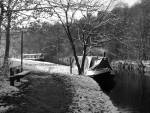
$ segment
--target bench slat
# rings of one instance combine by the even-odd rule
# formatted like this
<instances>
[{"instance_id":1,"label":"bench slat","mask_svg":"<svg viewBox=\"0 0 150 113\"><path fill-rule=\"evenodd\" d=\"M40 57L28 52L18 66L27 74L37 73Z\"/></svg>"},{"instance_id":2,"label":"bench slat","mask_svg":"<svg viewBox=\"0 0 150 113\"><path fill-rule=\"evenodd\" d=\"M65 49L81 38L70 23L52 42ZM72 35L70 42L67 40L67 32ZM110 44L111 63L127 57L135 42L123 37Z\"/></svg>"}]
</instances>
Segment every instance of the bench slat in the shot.
<instances>
[{"instance_id":1,"label":"bench slat","mask_svg":"<svg viewBox=\"0 0 150 113\"><path fill-rule=\"evenodd\" d=\"M23 72L13 75L15 76L10 76L9 78L14 80L20 78L21 78L31 73L29 72L31 71L23 71Z\"/></svg>"},{"instance_id":2,"label":"bench slat","mask_svg":"<svg viewBox=\"0 0 150 113\"><path fill-rule=\"evenodd\" d=\"M23 71L23 72L13 75L16 76L26 75L30 73L30 71Z\"/></svg>"}]
</instances>

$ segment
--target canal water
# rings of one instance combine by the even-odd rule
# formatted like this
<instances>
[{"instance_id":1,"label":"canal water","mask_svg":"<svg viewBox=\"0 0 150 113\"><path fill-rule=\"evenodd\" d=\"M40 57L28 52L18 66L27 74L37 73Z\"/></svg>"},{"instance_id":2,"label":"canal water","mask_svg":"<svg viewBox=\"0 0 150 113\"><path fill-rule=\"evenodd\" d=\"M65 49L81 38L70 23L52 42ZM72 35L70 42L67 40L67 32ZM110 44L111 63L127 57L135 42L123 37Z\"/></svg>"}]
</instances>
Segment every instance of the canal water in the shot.
<instances>
[{"instance_id":1,"label":"canal water","mask_svg":"<svg viewBox=\"0 0 150 113\"><path fill-rule=\"evenodd\" d=\"M122 71L115 75L115 81L116 83L114 87L108 95L110 96L110 98L115 106L118 107L119 111L122 113L150 113L150 74L143 75L142 73L135 73L126 71Z\"/></svg>"}]
</instances>

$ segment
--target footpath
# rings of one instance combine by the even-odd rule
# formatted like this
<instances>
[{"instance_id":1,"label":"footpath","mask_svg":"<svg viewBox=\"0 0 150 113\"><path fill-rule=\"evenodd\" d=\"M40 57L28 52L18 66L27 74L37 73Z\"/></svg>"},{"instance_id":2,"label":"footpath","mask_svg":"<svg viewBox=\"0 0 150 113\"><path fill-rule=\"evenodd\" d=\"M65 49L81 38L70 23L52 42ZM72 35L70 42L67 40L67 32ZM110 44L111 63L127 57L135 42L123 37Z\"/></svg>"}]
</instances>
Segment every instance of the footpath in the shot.
<instances>
[{"instance_id":1,"label":"footpath","mask_svg":"<svg viewBox=\"0 0 150 113\"><path fill-rule=\"evenodd\" d=\"M92 79L88 77L71 75L73 76L62 74L49 74L39 73L33 74L35 73L28 75L25 79L29 81L24 85L18 85L18 88L10 86L5 85L5 87L1 88L0 93L4 95L0 95L0 113L117 113L117 109L112 103L107 95L105 95L96 82ZM26 87L21 87L24 86ZM3 89L4 91L1 90Z\"/></svg>"},{"instance_id":2,"label":"footpath","mask_svg":"<svg viewBox=\"0 0 150 113\"><path fill-rule=\"evenodd\" d=\"M117 109L112 103L109 98L101 89L98 85L92 78L83 76L76 75L72 75L68 74L69 68L65 66L57 66L53 65L49 66L49 64L45 65L44 63L44 66L38 65L34 66L27 66L26 69L31 70L32 68L32 73L28 75L24 78L19 83L15 82L15 87L11 86L10 86L8 81L0 81L0 113L118 113Z\"/></svg>"}]
</instances>

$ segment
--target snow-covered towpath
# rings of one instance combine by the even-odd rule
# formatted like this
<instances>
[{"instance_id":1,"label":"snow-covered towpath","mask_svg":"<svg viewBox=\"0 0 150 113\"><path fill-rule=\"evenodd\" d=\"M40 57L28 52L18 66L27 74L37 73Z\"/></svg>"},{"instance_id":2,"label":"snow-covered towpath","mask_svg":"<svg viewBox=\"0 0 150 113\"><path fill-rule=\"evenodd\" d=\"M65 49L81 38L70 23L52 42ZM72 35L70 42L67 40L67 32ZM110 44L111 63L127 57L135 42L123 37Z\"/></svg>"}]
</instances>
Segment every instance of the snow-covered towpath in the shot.
<instances>
[{"instance_id":1,"label":"snow-covered towpath","mask_svg":"<svg viewBox=\"0 0 150 113\"><path fill-rule=\"evenodd\" d=\"M48 62L37 61L29 60L23 60L23 69L33 71L35 71L48 73L52 74L50 73L59 73L66 74L70 74L70 67L68 66L56 64ZM13 67L21 65L21 61L20 59L12 58L10 60L10 67Z\"/></svg>"},{"instance_id":2,"label":"snow-covered towpath","mask_svg":"<svg viewBox=\"0 0 150 113\"><path fill-rule=\"evenodd\" d=\"M116 108L112 103L107 95L105 95L98 85L92 78L84 76L70 76L70 74L66 74L66 73L70 73L70 67L68 66L59 65L51 63L45 62L27 60L23 60L23 68L31 71L38 72L36 73L31 73L30 76L26 76L25 79L27 79L27 87L24 87L21 92L23 91L23 95L22 93L19 95L15 97L15 96L8 97L6 96L7 101L3 99L3 102L9 102L9 104L15 106L9 110L7 111L9 112L2 112L5 113L103 113L118 113ZM9 66L19 66L20 64L20 59L11 59L11 65ZM0 111L1 113L1 108Z\"/></svg>"}]
</instances>

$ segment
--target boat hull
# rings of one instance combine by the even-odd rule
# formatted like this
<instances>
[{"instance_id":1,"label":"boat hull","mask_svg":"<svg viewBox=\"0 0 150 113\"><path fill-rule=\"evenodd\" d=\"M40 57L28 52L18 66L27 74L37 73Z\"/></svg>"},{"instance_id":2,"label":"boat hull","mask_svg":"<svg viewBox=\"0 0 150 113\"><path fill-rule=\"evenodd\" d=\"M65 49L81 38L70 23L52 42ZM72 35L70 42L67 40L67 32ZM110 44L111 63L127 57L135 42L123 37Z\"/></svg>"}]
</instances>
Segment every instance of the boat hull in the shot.
<instances>
[{"instance_id":1,"label":"boat hull","mask_svg":"<svg viewBox=\"0 0 150 113\"><path fill-rule=\"evenodd\" d=\"M104 92L109 93L114 87L116 83L115 82L114 77L115 79L115 74L111 74L113 73L111 71L107 71L102 73L92 75L88 77L90 77L93 78L99 85Z\"/></svg>"}]
</instances>

